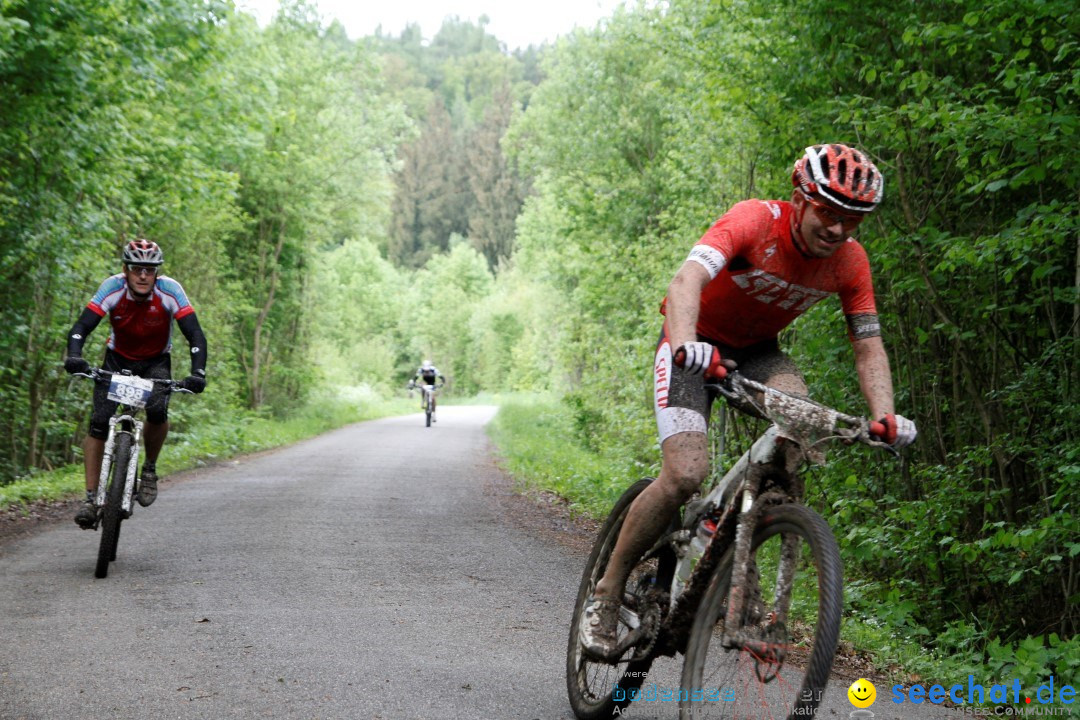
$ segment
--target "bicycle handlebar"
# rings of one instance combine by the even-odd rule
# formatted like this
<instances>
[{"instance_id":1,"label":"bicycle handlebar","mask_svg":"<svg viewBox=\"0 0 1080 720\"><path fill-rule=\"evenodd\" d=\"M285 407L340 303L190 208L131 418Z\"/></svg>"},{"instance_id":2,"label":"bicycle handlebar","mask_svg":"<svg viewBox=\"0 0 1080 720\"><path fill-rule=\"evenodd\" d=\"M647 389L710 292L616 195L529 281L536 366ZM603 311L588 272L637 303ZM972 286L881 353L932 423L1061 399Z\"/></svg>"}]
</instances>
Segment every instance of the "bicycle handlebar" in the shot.
<instances>
[{"instance_id":1,"label":"bicycle handlebar","mask_svg":"<svg viewBox=\"0 0 1080 720\"><path fill-rule=\"evenodd\" d=\"M167 378L142 378L142 376L132 376L147 380L155 384L162 384L166 385L169 392L176 392L194 394L194 391L182 387L180 381ZM97 382L103 381L109 379L114 375L123 374L112 371L109 371L102 368L91 368L91 373L72 373L73 376L88 378Z\"/></svg>"},{"instance_id":2,"label":"bicycle handlebar","mask_svg":"<svg viewBox=\"0 0 1080 720\"><path fill-rule=\"evenodd\" d=\"M736 370L734 362L730 360L723 364L718 350L713 347L713 357L704 374L706 386L716 390L729 399L747 400L756 405L747 389L762 393L776 393L803 403L810 403L835 415L836 419L851 427L846 431L838 431L843 438L858 441L873 447L879 447L896 453L896 449L882 440L888 434L884 423L844 414L822 405L797 396L792 395L747 378ZM673 355L673 363L680 368L685 365L686 351L680 346Z\"/></svg>"},{"instance_id":3,"label":"bicycle handlebar","mask_svg":"<svg viewBox=\"0 0 1080 720\"><path fill-rule=\"evenodd\" d=\"M706 387L715 389L729 399L742 400L757 405L756 399L752 397L749 391L780 396L805 406L812 406L834 417L838 421L848 426L847 428L835 427L836 435L844 440L857 441L872 447L882 448L898 455L896 449L882 440L887 430L883 423L845 414L814 401L779 390L747 378L737 371L729 371L724 379L717 383L707 383Z\"/></svg>"}]
</instances>

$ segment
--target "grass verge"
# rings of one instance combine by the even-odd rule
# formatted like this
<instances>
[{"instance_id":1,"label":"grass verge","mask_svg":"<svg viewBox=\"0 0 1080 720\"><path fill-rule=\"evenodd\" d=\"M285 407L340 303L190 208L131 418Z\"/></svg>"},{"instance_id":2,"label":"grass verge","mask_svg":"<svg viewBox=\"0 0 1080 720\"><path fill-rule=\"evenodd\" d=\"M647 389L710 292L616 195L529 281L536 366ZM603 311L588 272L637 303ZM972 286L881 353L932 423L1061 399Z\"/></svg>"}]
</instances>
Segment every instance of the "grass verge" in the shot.
<instances>
[{"instance_id":1,"label":"grass verge","mask_svg":"<svg viewBox=\"0 0 1080 720\"><path fill-rule=\"evenodd\" d=\"M499 412L488 427L488 433L499 449L505 466L519 486L553 492L570 501L572 511L603 518L615 501L629 485L646 472L618 460L604 457L582 446L575 435L570 411L556 397L545 395L502 395Z\"/></svg>"}]
</instances>

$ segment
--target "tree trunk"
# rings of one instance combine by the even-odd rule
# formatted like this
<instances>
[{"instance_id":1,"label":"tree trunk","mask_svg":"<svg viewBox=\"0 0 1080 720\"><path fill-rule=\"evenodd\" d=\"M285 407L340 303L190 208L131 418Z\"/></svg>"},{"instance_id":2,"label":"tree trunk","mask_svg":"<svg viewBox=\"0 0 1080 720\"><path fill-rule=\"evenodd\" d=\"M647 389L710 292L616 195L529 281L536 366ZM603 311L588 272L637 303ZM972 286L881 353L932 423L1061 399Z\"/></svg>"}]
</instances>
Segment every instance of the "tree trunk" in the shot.
<instances>
[{"instance_id":1,"label":"tree trunk","mask_svg":"<svg viewBox=\"0 0 1080 720\"><path fill-rule=\"evenodd\" d=\"M266 298L255 321L252 345L252 360L249 378L249 386L251 394L251 408L257 408L263 403L265 395L265 372L269 366L271 352L269 342L264 343L264 330L270 312L273 306L279 278L279 268L278 263L285 243L286 235L284 223L278 229L278 237L269 266L264 270L269 272L269 287Z\"/></svg>"}]
</instances>

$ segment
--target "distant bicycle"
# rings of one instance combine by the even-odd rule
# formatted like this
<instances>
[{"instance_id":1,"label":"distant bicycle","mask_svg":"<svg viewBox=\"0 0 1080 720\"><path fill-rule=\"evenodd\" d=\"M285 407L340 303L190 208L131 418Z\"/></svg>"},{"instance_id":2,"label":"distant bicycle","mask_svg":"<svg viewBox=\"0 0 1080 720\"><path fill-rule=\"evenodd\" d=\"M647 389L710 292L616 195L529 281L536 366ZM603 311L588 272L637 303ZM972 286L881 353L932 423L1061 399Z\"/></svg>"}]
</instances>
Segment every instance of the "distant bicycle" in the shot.
<instances>
[{"instance_id":1,"label":"distant bicycle","mask_svg":"<svg viewBox=\"0 0 1080 720\"><path fill-rule=\"evenodd\" d=\"M422 394L422 403L425 413L426 427L430 427L435 420L435 411L436 407L435 394L442 386L442 384L437 385L429 384L417 384L411 381L408 386L410 390L419 389Z\"/></svg>"},{"instance_id":2,"label":"distant bicycle","mask_svg":"<svg viewBox=\"0 0 1080 720\"><path fill-rule=\"evenodd\" d=\"M101 369L92 369L90 373L75 373L97 382L109 382L108 399L119 403L119 414L110 418L102 465L94 503L98 513L93 529L101 528L101 536L95 574L98 579L107 577L109 563L115 560L122 521L132 516L133 498L138 491L139 481L137 474L139 446L142 434L143 422L137 418L138 411L145 407L155 384L165 385L168 392L192 393L175 380L144 378L126 372L116 373Z\"/></svg>"},{"instance_id":3,"label":"distant bicycle","mask_svg":"<svg viewBox=\"0 0 1080 720\"><path fill-rule=\"evenodd\" d=\"M618 658L608 663L587 656L578 638L585 607L606 567L631 503L653 480L647 477L632 485L615 504L597 538L582 577L570 629L567 659L567 693L576 717L583 719L611 718L635 699L655 657L685 654L680 687L669 690L682 718L812 718L827 684L839 636L842 600L842 566L837 544L825 519L803 504L804 486L799 470L806 461L824 462L820 444L836 439L847 445L857 442L896 453L890 446L875 439L886 432L883 426L768 387L732 371L726 380L706 386L738 406L750 405L774 424L707 494L687 504L682 516L672 517L668 531L631 571L619 611ZM761 464L761 455L778 446L774 461Z\"/></svg>"}]
</instances>

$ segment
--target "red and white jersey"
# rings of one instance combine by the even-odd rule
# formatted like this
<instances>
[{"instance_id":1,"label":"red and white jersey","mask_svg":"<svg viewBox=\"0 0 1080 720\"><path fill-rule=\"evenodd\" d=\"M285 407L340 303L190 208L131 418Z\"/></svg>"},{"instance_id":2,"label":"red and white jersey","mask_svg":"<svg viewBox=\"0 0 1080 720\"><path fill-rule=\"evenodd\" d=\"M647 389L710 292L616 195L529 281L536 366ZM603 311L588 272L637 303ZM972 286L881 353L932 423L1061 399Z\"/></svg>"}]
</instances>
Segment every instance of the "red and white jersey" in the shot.
<instances>
[{"instance_id":1,"label":"red and white jersey","mask_svg":"<svg viewBox=\"0 0 1080 720\"><path fill-rule=\"evenodd\" d=\"M858 336L877 335L876 308L869 262L865 251L859 243L849 237L829 258L810 258L799 252L792 238L792 204L784 201L747 200L737 204L711 227L694 247L688 258L706 267L712 279L703 290L697 328L698 335L735 347L743 347L774 338L798 316L829 295L838 293L845 314ZM869 315L868 323L854 323L853 318Z\"/></svg>"},{"instance_id":2,"label":"red and white jersey","mask_svg":"<svg viewBox=\"0 0 1080 720\"><path fill-rule=\"evenodd\" d=\"M172 322L174 318L178 320L194 312L180 283L163 275L156 279L150 298L143 302L136 301L129 293L125 277L122 273L110 277L104 281L87 306L93 312L103 317L108 313L111 329L106 346L126 358L132 360L142 360L157 357L171 350Z\"/></svg>"}]
</instances>

